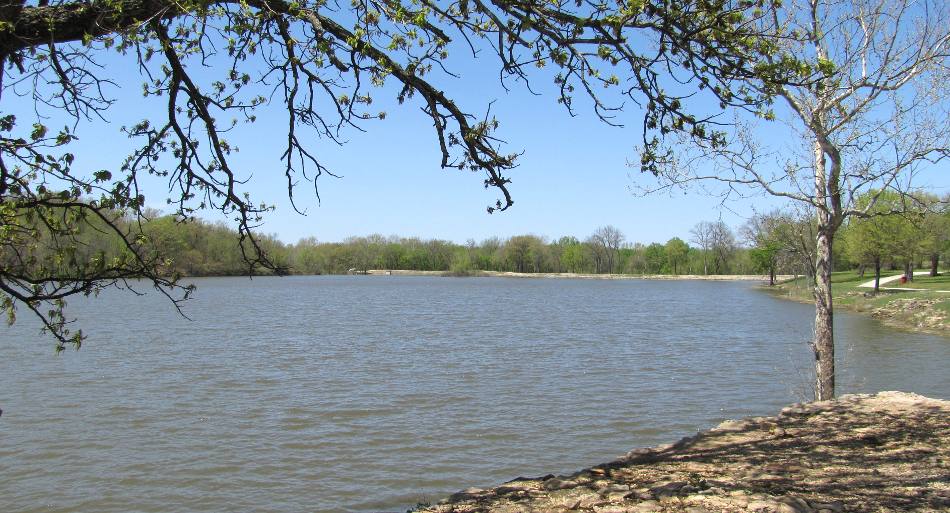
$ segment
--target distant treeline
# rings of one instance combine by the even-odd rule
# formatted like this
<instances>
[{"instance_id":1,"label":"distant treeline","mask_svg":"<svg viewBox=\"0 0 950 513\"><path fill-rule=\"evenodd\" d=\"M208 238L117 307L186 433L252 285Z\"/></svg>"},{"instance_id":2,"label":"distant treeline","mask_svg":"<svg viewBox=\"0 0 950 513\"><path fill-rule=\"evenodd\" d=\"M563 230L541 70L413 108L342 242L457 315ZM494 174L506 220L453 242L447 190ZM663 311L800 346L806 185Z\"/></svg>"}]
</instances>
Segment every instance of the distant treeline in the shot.
<instances>
[{"instance_id":1,"label":"distant treeline","mask_svg":"<svg viewBox=\"0 0 950 513\"><path fill-rule=\"evenodd\" d=\"M704 250L693 247L676 237L663 244L628 243L621 231L611 226L602 227L584 240L568 235L555 240L528 234L502 239L496 237L459 244L448 241L371 235L366 237L352 237L340 243L322 243L310 238L286 247L288 261L295 272L307 274L334 274L372 269L399 269L448 272L463 275L477 270L531 273L563 273L698 274L753 273L746 248L740 247L732 231L723 223L715 240Z\"/></svg>"},{"instance_id":2,"label":"distant treeline","mask_svg":"<svg viewBox=\"0 0 950 513\"><path fill-rule=\"evenodd\" d=\"M664 243L646 244L628 241L622 231L612 226L601 227L583 239L568 235L554 240L528 234L503 239L496 237L461 244L444 240L375 235L348 238L342 242L322 242L312 237L285 245L274 235L257 235L257 242L276 265L292 274L334 274L361 273L371 269L392 269L447 272L464 276L481 270L535 273L711 274L813 274L815 227L814 219L785 211L756 215L735 231L722 221L697 222L686 241L675 237ZM842 228L834 249L835 270L927 267L935 269L950 246L950 214L936 198L930 198L932 208L898 215L884 215L896 206L899 198L884 194L877 198L873 216L854 219ZM140 244L161 263L161 270L169 275L196 276L246 275L251 270L241 251L237 232L224 224L192 219L188 221L152 213L150 220L134 221L117 215L114 222L141 239ZM68 257L79 262L121 257L125 247L120 238L108 230L97 230L95 224L76 235L77 244ZM40 230L32 261L44 261L42 253L51 251Z\"/></svg>"},{"instance_id":3,"label":"distant treeline","mask_svg":"<svg viewBox=\"0 0 950 513\"><path fill-rule=\"evenodd\" d=\"M539 273L718 274L743 274L759 272L750 258L750 249L741 244L733 230L721 222L699 223L694 231L700 242L693 245L675 237L664 243L645 244L626 242L623 232L611 226L600 228L583 240L569 235L552 241L535 235L519 235L504 239L494 237L477 242L473 240L460 244L444 240L375 235L348 238L342 242L322 242L313 237L302 239L294 244L284 244L274 236L259 236L259 241L275 264L285 268L292 274L332 274L361 273L371 269L397 269L468 274L479 270ZM182 221L172 216L161 216L140 224L150 246L164 255L168 273L189 276L223 276L248 274L248 266L237 243L238 234L223 223L211 223L197 219ZM85 236L81 251L88 258L96 254L112 254L121 250L121 245L103 233L92 231Z\"/></svg>"}]
</instances>

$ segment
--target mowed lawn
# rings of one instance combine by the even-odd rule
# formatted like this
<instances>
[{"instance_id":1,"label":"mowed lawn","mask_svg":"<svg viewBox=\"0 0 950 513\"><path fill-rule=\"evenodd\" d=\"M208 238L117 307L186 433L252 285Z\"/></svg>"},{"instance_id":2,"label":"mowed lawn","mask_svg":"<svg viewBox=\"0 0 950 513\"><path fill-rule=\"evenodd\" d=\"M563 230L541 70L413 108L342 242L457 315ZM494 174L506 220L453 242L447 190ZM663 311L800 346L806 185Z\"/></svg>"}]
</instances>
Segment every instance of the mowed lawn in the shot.
<instances>
[{"instance_id":1,"label":"mowed lawn","mask_svg":"<svg viewBox=\"0 0 950 513\"><path fill-rule=\"evenodd\" d=\"M936 277L924 276L915 276L912 283L893 285L889 284L889 286L899 286L911 288L919 288L931 290L945 290L950 291L950 271L944 271ZM873 279L873 275L872 277L868 279Z\"/></svg>"},{"instance_id":2,"label":"mowed lawn","mask_svg":"<svg viewBox=\"0 0 950 513\"><path fill-rule=\"evenodd\" d=\"M941 274L935 277L925 276L915 276L913 282L902 284L897 280L883 285L881 287L897 287L927 289L922 291L911 291L883 290L874 295L872 288L863 288L858 285L874 279L873 271L860 276L856 271L844 271L832 273L832 287L835 306L858 311L868 311L884 307L895 300L906 299L937 300L933 307L950 315L950 293L937 291L950 291L950 271L941 269ZM791 299L808 302L812 301L812 289L809 279L803 277L778 285L776 292L785 295ZM881 273L881 278L903 275L903 271L886 271Z\"/></svg>"}]
</instances>

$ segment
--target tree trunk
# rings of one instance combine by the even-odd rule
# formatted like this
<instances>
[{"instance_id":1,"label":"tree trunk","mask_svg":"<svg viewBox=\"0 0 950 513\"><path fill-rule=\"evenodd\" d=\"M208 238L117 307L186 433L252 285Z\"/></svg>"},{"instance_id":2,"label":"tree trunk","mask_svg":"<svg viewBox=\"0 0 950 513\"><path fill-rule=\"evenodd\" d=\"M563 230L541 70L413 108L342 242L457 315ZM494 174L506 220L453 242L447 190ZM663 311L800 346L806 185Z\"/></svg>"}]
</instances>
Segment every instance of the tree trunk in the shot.
<instances>
[{"instance_id":1,"label":"tree trunk","mask_svg":"<svg viewBox=\"0 0 950 513\"><path fill-rule=\"evenodd\" d=\"M773 266L769 268L770 274L770 281L769 285L770 287L775 285L775 274L776 276L775 267Z\"/></svg>"},{"instance_id":2,"label":"tree trunk","mask_svg":"<svg viewBox=\"0 0 950 513\"><path fill-rule=\"evenodd\" d=\"M881 275L881 260L879 256L875 260L875 274L874 291L875 293L879 292L880 279Z\"/></svg>"},{"instance_id":3,"label":"tree trunk","mask_svg":"<svg viewBox=\"0 0 950 513\"><path fill-rule=\"evenodd\" d=\"M815 278L814 293L816 309L814 339L811 344L815 357L816 378L815 383L815 401L824 401L834 399L835 393L835 354L833 324L833 301L831 280L833 267L833 238L838 226L840 211L840 196L838 196L838 178L840 171L840 155L835 152L828 154L827 142L818 137L814 144L815 199L817 200L817 235L815 255ZM826 174L826 158L830 158L832 167L830 176Z\"/></svg>"},{"instance_id":4,"label":"tree trunk","mask_svg":"<svg viewBox=\"0 0 950 513\"><path fill-rule=\"evenodd\" d=\"M913 281L913 262L909 259L905 264L905 268L904 272L906 279L908 283Z\"/></svg>"},{"instance_id":5,"label":"tree trunk","mask_svg":"<svg viewBox=\"0 0 950 513\"><path fill-rule=\"evenodd\" d=\"M938 274L939 257L939 253L934 253L931 255L930 270L930 276L935 278Z\"/></svg>"},{"instance_id":6,"label":"tree trunk","mask_svg":"<svg viewBox=\"0 0 950 513\"><path fill-rule=\"evenodd\" d=\"M833 327L833 305L831 285L832 261L832 236L829 225L831 220L821 219L819 223L827 225L820 228L817 241L816 274L814 293L816 304L815 333L813 344L813 348L815 356L816 381L815 386L815 401L833 400L835 392L835 373Z\"/></svg>"}]
</instances>

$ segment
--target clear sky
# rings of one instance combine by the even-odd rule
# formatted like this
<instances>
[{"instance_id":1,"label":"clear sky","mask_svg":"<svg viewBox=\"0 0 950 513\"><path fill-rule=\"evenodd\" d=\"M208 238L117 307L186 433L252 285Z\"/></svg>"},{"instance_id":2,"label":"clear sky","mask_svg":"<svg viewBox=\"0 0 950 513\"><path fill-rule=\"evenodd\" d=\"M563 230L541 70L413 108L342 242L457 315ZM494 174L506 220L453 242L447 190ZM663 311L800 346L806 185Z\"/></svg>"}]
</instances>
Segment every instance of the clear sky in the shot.
<instances>
[{"instance_id":1,"label":"clear sky","mask_svg":"<svg viewBox=\"0 0 950 513\"><path fill-rule=\"evenodd\" d=\"M514 206L507 211L488 215L485 208L497 199L496 191L483 188L483 174L441 169L435 134L417 99L396 106L393 89L376 90L374 108L388 112L386 120L362 122L365 133L349 128L342 136L348 141L342 148L329 141L316 139L310 144L324 164L343 178L322 177L318 182L322 202L318 203L307 183L301 183L296 198L306 217L295 213L288 202L280 157L286 135L280 102L260 108L258 123L243 126L231 139L239 145L238 166L250 179L247 186L257 200L276 206L261 229L289 243L311 235L322 241L338 241L352 235L382 234L446 239L458 242L528 233L554 238L569 234L583 239L600 226L609 224L618 227L630 242L663 242L674 236L689 240L689 231L698 221L722 219L735 228L755 210L768 211L783 204L762 194L745 201L720 204L719 199L694 191L638 197L630 191L637 182L649 184L654 180L626 164L638 160L635 146L640 140L640 107L628 102L618 120L625 128L610 127L596 119L586 102L579 100L578 116L573 118L554 99L548 74L542 74L533 85L544 94L535 97L518 83L510 83L510 92L499 85L496 61L488 57L474 61L459 51L449 65L460 77L441 76L435 82L463 108L480 116L489 105L502 124L497 134L508 141L508 151L524 151L519 167L510 173ZM161 100L142 101L140 82L131 59L110 55L101 62L118 77L110 92L118 101L107 115L108 122L82 123L78 129L77 166L90 170L115 169L131 146L118 128L149 116L160 116ZM166 210L167 183L155 178L145 180L147 205ZM936 193L950 192L950 180L944 172L927 180ZM763 137L777 139L788 136L787 128L777 123Z\"/></svg>"}]
</instances>

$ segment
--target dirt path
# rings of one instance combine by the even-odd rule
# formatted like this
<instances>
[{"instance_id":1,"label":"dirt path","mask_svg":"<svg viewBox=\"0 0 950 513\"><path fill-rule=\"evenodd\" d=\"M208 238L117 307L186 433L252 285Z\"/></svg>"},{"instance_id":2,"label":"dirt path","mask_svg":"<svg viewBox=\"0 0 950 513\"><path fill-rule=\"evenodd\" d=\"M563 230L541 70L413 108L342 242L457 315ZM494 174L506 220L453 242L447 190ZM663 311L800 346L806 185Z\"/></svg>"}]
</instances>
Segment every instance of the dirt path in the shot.
<instances>
[{"instance_id":1,"label":"dirt path","mask_svg":"<svg viewBox=\"0 0 950 513\"><path fill-rule=\"evenodd\" d=\"M680 513L751 513L950 512L950 402L905 393L885 391L876 395L847 395L836 401L792 406L783 410L779 416L726 422L714 429L671 445L633 451L619 460L565 476L546 476L535 479L520 478L493 489L470 489L456 494L442 503L422 510L428 513L570 513L574 512L617 513L675 512Z\"/></svg>"}]
</instances>

